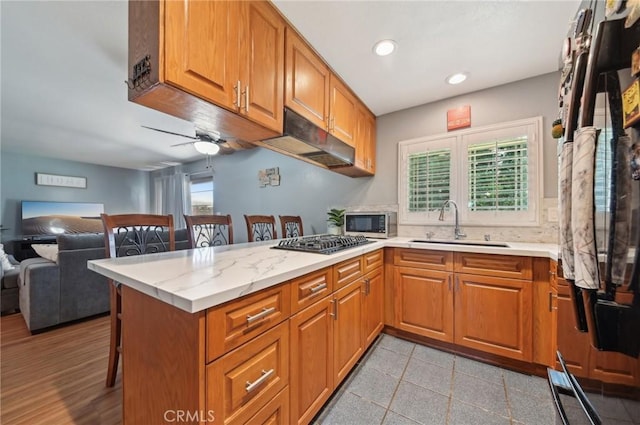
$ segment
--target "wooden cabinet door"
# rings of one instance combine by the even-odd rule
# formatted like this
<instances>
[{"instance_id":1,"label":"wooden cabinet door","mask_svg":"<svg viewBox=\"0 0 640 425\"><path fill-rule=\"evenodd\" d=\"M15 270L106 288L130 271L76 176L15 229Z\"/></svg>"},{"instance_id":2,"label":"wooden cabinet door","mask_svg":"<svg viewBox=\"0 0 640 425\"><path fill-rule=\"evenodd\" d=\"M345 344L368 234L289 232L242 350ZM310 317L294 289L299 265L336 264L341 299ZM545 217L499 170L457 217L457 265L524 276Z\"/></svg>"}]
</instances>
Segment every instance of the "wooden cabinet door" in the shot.
<instances>
[{"instance_id":1,"label":"wooden cabinet door","mask_svg":"<svg viewBox=\"0 0 640 425\"><path fill-rule=\"evenodd\" d=\"M322 129L327 129L329 118L329 95L330 71L324 62L293 29L287 27L286 34L285 86L285 105L306 118Z\"/></svg>"},{"instance_id":2,"label":"wooden cabinet door","mask_svg":"<svg viewBox=\"0 0 640 425\"><path fill-rule=\"evenodd\" d=\"M367 111L361 107L356 108L356 126L355 149L355 157L354 166L362 170L367 170L367 154L368 134Z\"/></svg>"},{"instance_id":3,"label":"wooden cabinet door","mask_svg":"<svg viewBox=\"0 0 640 425\"><path fill-rule=\"evenodd\" d=\"M634 387L638 387L638 382L640 371L640 360L615 352L609 352L599 351L591 347L590 360L590 373L589 377L609 383L622 384Z\"/></svg>"},{"instance_id":4,"label":"wooden cabinet door","mask_svg":"<svg viewBox=\"0 0 640 425\"><path fill-rule=\"evenodd\" d=\"M532 285L530 281L463 274L457 274L455 285L455 343L460 345L490 353L525 361L532 361Z\"/></svg>"},{"instance_id":5,"label":"wooden cabinet door","mask_svg":"<svg viewBox=\"0 0 640 425\"><path fill-rule=\"evenodd\" d=\"M366 114L365 133L366 135L364 151L364 155L366 159L366 165L365 169L371 174L375 174L376 168L376 117L372 114L368 113Z\"/></svg>"},{"instance_id":6,"label":"wooden cabinet door","mask_svg":"<svg viewBox=\"0 0 640 425\"><path fill-rule=\"evenodd\" d=\"M443 341L452 342L454 329L453 296L451 273L443 271L402 267L396 267L394 283L395 315L395 327L409 332Z\"/></svg>"},{"instance_id":7,"label":"wooden cabinet door","mask_svg":"<svg viewBox=\"0 0 640 425\"><path fill-rule=\"evenodd\" d=\"M344 142L355 147L356 113L356 109L357 100L348 88L335 75L331 74L330 83L330 107L329 132Z\"/></svg>"},{"instance_id":8,"label":"wooden cabinet door","mask_svg":"<svg viewBox=\"0 0 640 425\"><path fill-rule=\"evenodd\" d=\"M359 359L363 352L362 329L362 304L363 294L361 281L358 280L335 292L333 300L334 316L333 326L334 346L333 366L334 376L334 385L337 386L343 380Z\"/></svg>"},{"instance_id":9,"label":"wooden cabinet door","mask_svg":"<svg viewBox=\"0 0 640 425\"><path fill-rule=\"evenodd\" d=\"M574 316L572 303L570 297L570 288L564 279L558 278L557 321L557 346L565 361L570 372L579 377L588 377L589 373L589 364L590 342L588 333L584 333L577 330ZM560 364L556 361L556 369L561 370Z\"/></svg>"},{"instance_id":10,"label":"wooden cabinet door","mask_svg":"<svg viewBox=\"0 0 640 425\"><path fill-rule=\"evenodd\" d=\"M384 288L383 269L380 267L365 276L364 281L364 304L363 313L364 349L370 346L379 334L384 326Z\"/></svg>"},{"instance_id":11,"label":"wooden cabinet door","mask_svg":"<svg viewBox=\"0 0 640 425\"><path fill-rule=\"evenodd\" d=\"M189 0L165 2L165 81L190 93L225 108L234 109L235 94L234 90L238 77L238 28L240 20L239 2L227 1L216 1L208 2Z\"/></svg>"},{"instance_id":12,"label":"wooden cabinet door","mask_svg":"<svg viewBox=\"0 0 640 425\"><path fill-rule=\"evenodd\" d=\"M533 362L550 367L555 368L557 344L557 281L556 277L557 263L544 258L533 258L534 271L533 290Z\"/></svg>"},{"instance_id":13,"label":"wooden cabinet door","mask_svg":"<svg viewBox=\"0 0 640 425\"><path fill-rule=\"evenodd\" d=\"M334 387L333 382L333 300L328 297L291 317L290 324L291 351L290 358L291 423L302 424L309 423L331 395Z\"/></svg>"},{"instance_id":14,"label":"wooden cabinet door","mask_svg":"<svg viewBox=\"0 0 640 425\"><path fill-rule=\"evenodd\" d=\"M281 132L283 127L284 53L284 46L285 22L268 2L258 1L256 2L239 2L243 10L242 25L247 26L241 32L239 78L242 83L241 92L240 112L255 121L270 129Z\"/></svg>"}]
</instances>

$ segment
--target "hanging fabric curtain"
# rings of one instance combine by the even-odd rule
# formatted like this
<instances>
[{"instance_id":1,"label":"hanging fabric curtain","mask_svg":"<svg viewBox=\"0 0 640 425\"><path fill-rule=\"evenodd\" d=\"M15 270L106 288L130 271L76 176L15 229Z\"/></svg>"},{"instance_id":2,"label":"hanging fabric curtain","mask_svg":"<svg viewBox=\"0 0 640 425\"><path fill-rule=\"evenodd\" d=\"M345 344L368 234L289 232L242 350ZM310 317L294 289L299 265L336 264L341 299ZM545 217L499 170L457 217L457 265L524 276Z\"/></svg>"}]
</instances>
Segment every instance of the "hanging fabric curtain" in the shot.
<instances>
[{"instance_id":1,"label":"hanging fabric curtain","mask_svg":"<svg viewBox=\"0 0 640 425\"><path fill-rule=\"evenodd\" d=\"M191 203L190 188L190 179L188 174L179 172L174 174L156 177L154 181L155 209L155 214L172 214L174 218L174 225L176 229L185 228L186 224L183 215L189 213Z\"/></svg>"}]
</instances>

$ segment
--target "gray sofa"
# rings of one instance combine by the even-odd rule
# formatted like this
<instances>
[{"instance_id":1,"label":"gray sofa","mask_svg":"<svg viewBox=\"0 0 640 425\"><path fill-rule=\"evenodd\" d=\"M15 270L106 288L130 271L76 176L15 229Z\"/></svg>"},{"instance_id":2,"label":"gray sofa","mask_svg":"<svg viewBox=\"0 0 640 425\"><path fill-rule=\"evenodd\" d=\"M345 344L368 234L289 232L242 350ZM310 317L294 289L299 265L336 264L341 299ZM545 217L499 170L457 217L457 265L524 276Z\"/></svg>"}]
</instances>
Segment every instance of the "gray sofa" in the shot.
<instances>
[{"instance_id":1,"label":"gray sofa","mask_svg":"<svg viewBox=\"0 0 640 425\"><path fill-rule=\"evenodd\" d=\"M60 324L108 312L109 308L109 292L106 278L88 269L87 260L105 258L104 238L102 234L67 234L57 236L58 252L58 263L40 257L23 260L20 264L19 289L19 303L21 312L30 331L34 332ZM185 249L189 247L186 229L176 230L176 249Z\"/></svg>"}]
</instances>

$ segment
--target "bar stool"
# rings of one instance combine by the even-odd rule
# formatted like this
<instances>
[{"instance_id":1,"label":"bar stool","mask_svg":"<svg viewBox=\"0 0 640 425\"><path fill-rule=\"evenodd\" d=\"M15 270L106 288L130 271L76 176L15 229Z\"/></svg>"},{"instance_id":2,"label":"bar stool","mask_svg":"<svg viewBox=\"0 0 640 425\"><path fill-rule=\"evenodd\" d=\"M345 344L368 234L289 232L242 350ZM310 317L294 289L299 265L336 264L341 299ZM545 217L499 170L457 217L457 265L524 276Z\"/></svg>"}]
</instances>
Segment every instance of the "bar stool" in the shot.
<instances>
[{"instance_id":1,"label":"bar stool","mask_svg":"<svg viewBox=\"0 0 640 425\"><path fill-rule=\"evenodd\" d=\"M170 251L175 251L175 241L173 215L128 214L116 215L101 214L104 231L106 258L112 258ZM106 386L112 388L115 384L120 353L122 327L121 312L121 296L120 283L109 279L110 295L110 321L111 325L109 357Z\"/></svg>"},{"instance_id":2,"label":"bar stool","mask_svg":"<svg viewBox=\"0 0 640 425\"><path fill-rule=\"evenodd\" d=\"M233 244L233 232L232 219L230 215L184 215L187 226L189 243L191 248L214 246L219 246Z\"/></svg>"},{"instance_id":3,"label":"bar stool","mask_svg":"<svg viewBox=\"0 0 640 425\"><path fill-rule=\"evenodd\" d=\"M270 240L277 239L276 223L273 215L248 215L244 215L247 227L247 236L249 242Z\"/></svg>"},{"instance_id":4,"label":"bar stool","mask_svg":"<svg viewBox=\"0 0 640 425\"><path fill-rule=\"evenodd\" d=\"M281 226L282 234L282 238L303 237L303 228L302 221L300 216L288 216L280 215L279 218Z\"/></svg>"}]
</instances>

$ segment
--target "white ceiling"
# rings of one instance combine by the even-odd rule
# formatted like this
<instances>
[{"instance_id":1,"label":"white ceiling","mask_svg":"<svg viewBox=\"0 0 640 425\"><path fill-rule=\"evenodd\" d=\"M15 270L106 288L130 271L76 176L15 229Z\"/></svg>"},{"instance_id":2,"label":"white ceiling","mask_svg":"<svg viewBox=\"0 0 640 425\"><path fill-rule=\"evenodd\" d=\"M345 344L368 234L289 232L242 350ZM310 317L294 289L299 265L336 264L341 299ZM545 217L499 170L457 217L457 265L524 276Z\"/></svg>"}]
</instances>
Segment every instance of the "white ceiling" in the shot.
<instances>
[{"instance_id":1,"label":"white ceiling","mask_svg":"<svg viewBox=\"0 0 640 425\"><path fill-rule=\"evenodd\" d=\"M561 43L580 4L578 0L532 1L279 1L277 6L376 115L382 114L550 72L557 70ZM6 151L113 166L138 169L161 167L163 161L186 162L201 158L191 146L169 147L188 139L158 133L139 127L145 125L194 136L195 130L191 124L127 101L127 3L123 1L97 1L41 2L4 0L0 2L1 32L1 148ZM391 37L399 46L393 55L381 58L371 54L373 42ZM471 73L468 81L458 86L444 84L446 76L459 70Z\"/></svg>"}]
</instances>

